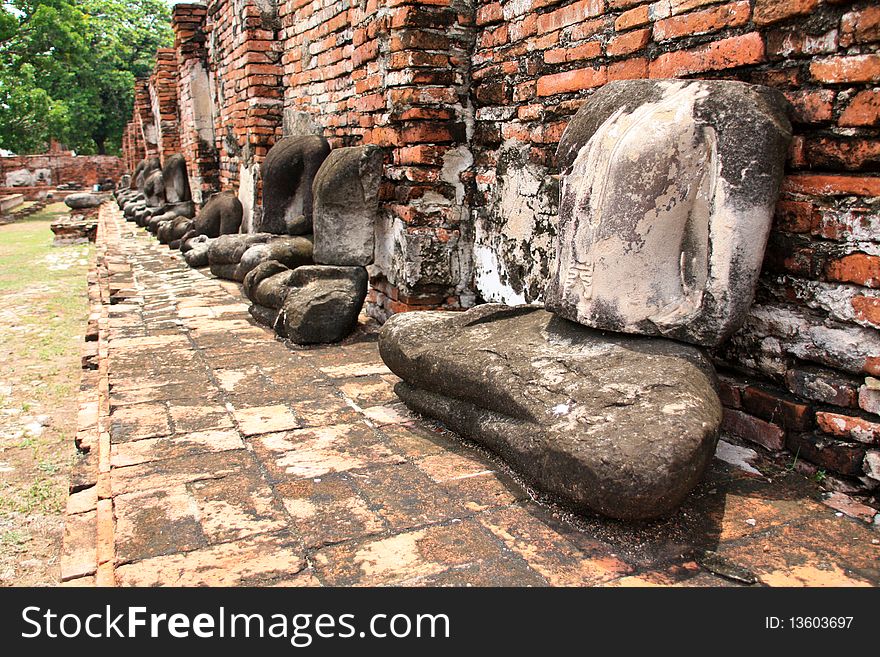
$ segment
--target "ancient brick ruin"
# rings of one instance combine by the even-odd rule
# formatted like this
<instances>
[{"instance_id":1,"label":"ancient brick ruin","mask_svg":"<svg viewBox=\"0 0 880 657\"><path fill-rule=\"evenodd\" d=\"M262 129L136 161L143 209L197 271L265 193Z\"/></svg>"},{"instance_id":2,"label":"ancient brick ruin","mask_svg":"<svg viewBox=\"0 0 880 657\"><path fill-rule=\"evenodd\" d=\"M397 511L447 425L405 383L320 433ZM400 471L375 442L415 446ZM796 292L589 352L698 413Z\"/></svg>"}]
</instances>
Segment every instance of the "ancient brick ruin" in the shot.
<instances>
[{"instance_id":1,"label":"ancient brick ruin","mask_svg":"<svg viewBox=\"0 0 880 657\"><path fill-rule=\"evenodd\" d=\"M572 116L592 93L610 81L645 78L737 79L778 89L790 102L794 134L755 302L744 327L712 353L723 376L724 428L785 458L809 474L821 471L838 490L874 488L880 479L880 385L871 377L880 376L880 251L878 234L880 143L880 11L874 3L809 0L714 1L710 0L619 0L471 2L460 0L368 0L356 4L326 0L221 0L174 6L175 49L160 51L153 76L138 83L134 116L124 135L125 160L130 172L143 157L184 154L194 201L202 205L215 192L234 189L244 208L243 232L251 231L262 202L261 162L281 136L320 134L336 147L374 144L385 149L375 265L371 266L367 312L380 319L408 310L468 308L484 300L512 304L540 301L551 272L559 197L557 145Z\"/></svg>"},{"instance_id":2,"label":"ancient brick ruin","mask_svg":"<svg viewBox=\"0 0 880 657\"><path fill-rule=\"evenodd\" d=\"M70 152L61 151L35 155L0 157L0 194L24 194L28 200L42 199L59 185L72 185L77 188L87 188L108 180L116 181L125 171L126 165L120 157L103 155L87 156L75 155Z\"/></svg>"}]
</instances>

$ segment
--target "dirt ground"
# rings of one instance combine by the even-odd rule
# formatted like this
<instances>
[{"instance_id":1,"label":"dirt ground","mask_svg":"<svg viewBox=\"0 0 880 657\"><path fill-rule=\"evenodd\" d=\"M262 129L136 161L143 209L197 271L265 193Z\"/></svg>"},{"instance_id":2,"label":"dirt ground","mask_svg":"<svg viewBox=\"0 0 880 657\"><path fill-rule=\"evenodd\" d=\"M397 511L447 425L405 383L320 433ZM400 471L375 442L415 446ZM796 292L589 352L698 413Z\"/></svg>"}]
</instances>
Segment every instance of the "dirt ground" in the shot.
<instances>
[{"instance_id":1,"label":"dirt ground","mask_svg":"<svg viewBox=\"0 0 880 657\"><path fill-rule=\"evenodd\" d=\"M58 556L60 548L69 469L76 456L73 440L76 431L77 397L80 374L80 351L88 312L86 281L90 245L53 246L49 223L68 209L59 202L20 222L0 226L0 586L49 586L57 584L59 573Z\"/></svg>"}]
</instances>

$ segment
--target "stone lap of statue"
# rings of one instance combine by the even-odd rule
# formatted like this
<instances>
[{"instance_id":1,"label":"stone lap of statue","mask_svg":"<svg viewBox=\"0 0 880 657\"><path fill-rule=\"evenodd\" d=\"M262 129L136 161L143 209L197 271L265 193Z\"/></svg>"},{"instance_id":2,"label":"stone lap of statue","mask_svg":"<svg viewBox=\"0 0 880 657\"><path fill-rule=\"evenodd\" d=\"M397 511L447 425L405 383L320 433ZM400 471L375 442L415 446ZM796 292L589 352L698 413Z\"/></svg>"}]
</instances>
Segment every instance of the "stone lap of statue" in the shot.
<instances>
[{"instance_id":1,"label":"stone lap of statue","mask_svg":"<svg viewBox=\"0 0 880 657\"><path fill-rule=\"evenodd\" d=\"M179 229L175 226L171 229L187 262L191 267L203 267L209 265L208 252L212 241L221 235L237 234L242 223L243 206L234 192L228 191L216 194L209 199L183 233L178 236ZM169 239L169 244L174 246L175 239Z\"/></svg>"},{"instance_id":2,"label":"stone lap of statue","mask_svg":"<svg viewBox=\"0 0 880 657\"><path fill-rule=\"evenodd\" d=\"M256 213L252 233L238 236L230 236L209 246L208 256L212 271L216 276L241 281L246 273L262 262L272 259L279 260L290 266L302 264L307 249L310 263L312 255L312 186L314 178L330 151L327 140L319 136L283 137L269 151L261 167L263 183L263 199L262 212ZM270 247L262 245L270 241L279 242Z\"/></svg>"},{"instance_id":3,"label":"stone lap of statue","mask_svg":"<svg viewBox=\"0 0 880 657\"><path fill-rule=\"evenodd\" d=\"M321 251L320 264L307 265L278 257L278 247L275 241L251 247L242 257L237 273L246 273L244 289L252 304L250 311L258 321L273 326L278 334L300 344L335 342L345 338L354 329L367 292L368 276L365 267L373 261L374 233L378 212L378 193L383 171L383 153L376 145L334 149L323 161L314 179L312 224L314 228L315 252Z\"/></svg>"}]
</instances>

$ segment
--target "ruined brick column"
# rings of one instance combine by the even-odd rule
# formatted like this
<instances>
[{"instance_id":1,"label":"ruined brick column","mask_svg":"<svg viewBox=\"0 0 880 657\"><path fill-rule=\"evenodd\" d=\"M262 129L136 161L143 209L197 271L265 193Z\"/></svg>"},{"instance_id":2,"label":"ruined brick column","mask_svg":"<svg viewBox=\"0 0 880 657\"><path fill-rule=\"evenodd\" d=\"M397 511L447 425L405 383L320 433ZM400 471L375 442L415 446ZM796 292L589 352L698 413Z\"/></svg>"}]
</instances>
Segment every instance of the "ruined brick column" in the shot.
<instances>
[{"instance_id":1,"label":"ruined brick column","mask_svg":"<svg viewBox=\"0 0 880 657\"><path fill-rule=\"evenodd\" d=\"M468 144L471 119L469 60L474 37L473 2L457 0L446 4L416 0L371 0L349 7L331 0L292 0L279 6L284 44L285 134L323 134L334 147L372 143L385 148L386 161L380 225L377 231L376 266L372 268L368 312L380 318L405 310L466 307L472 303L468 220L472 182L470 171L472 160Z\"/></svg>"},{"instance_id":2,"label":"ruined brick column","mask_svg":"<svg viewBox=\"0 0 880 657\"><path fill-rule=\"evenodd\" d=\"M468 141L474 118L470 98L470 55L474 40L474 2L467 0L438 4L425 0L390 0L389 53L384 81L389 123L365 134L365 141L393 147L390 166L386 167L386 175L393 184L391 197L386 199L383 225L378 232L377 258L367 310L380 319L394 312L432 308L462 308L473 304L470 246L470 216L473 158Z\"/></svg>"},{"instance_id":3,"label":"ruined brick column","mask_svg":"<svg viewBox=\"0 0 880 657\"><path fill-rule=\"evenodd\" d=\"M155 157L159 155L157 129L155 125L148 79L140 79L136 81L134 115L134 125L135 137L139 143L143 145L143 157Z\"/></svg>"},{"instance_id":4,"label":"ruined brick column","mask_svg":"<svg viewBox=\"0 0 880 657\"><path fill-rule=\"evenodd\" d=\"M178 73L178 64L175 50L171 48L162 48L157 51L156 64L149 84L151 107L156 128L157 149L160 159L164 162L166 158L180 151L180 143L178 131L178 91L177 87Z\"/></svg>"},{"instance_id":5,"label":"ruined brick column","mask_svg":"<svg viewBox=\"0 0 880 657\"><path fill-rule=\"evenodd\" d=\"M194 202L201 204L220 188L218 155L214 127L215 106L213 88L209 72L208 53L204 28L207 14L207 6L199 4L176 4L172 11L172 24L174 31L178 70L178 95L180 150L186 160Z\"/></svg>"},{"instance_id":6,"label":"ruined brick column","mask_svg":"<svg viewBox=\"0 0 880 657\"><path fill-rule=\"evenodd\" d=\"M253 214L259 210L261 190L259 172L259 165L281 132L283 93L281 85L281 60L282 42L277 39L279 24L276 3L272 0L245 0L239 3L228 0L215 0L208 3L205 30L208 34L212 68L217 86L217 105L219 109L214 123L220 162L220 182L222 189L237 187L245 212L242 230L249 230L253 223Z\"/></svg>"}]
</instances>

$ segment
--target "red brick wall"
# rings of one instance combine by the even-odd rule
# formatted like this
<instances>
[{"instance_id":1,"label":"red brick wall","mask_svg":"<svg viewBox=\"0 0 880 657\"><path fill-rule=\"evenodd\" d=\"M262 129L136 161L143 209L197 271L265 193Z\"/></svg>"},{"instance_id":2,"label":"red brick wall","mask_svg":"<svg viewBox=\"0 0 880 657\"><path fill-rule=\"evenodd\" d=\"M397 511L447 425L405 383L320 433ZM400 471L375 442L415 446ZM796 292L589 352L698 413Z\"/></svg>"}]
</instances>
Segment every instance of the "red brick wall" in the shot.
<instances>
[{"instance_id":1,"label":"red brick wall","mask_svg":"<svg viewBox=\"0 0 880 657\"><path fill-rule=\"evenodd\" d=\"M165 158L180 151L180 144L178 120L178 62L175 48L163 48L158 50L156 57L156 65L149 81L148 88L150 96L150 106L153 118L153 124L156 128L156 144L159 157L164 162Z\"/></svg>"},{"instance_id":2,"label":"red brick wall","mask_svg":"<svg viewBox=\"0 0 880 657\"><path fill-rule=\"evenodd\" d=\"M555 229L558 186L553 152L568 121L590 94L609 80L648 77L732 78L780 88L793 104L794 137L783 190L755 304L746 326L714 355L725 376L726 427L745 438L775 451L787 448L805 468L823 468L837 487L865 484L864 456L880 460L880 393L865 386L866 375L880 375L880 174L880 10L874 2L837 0L504 0L366 0L356 3L327 0L212 0L203 11L182 4L175 9L180 117L189 111L183 71L197 61L206 68L214 96L214 159L208 158L206 186L234 187L251 208L259 205L259 163L280 134L321 133L335 146L374 143L387 147L381 223L369 307L375 315L427 307L466 307L481 299L515 303L539 300L548 275ZM135 138L147 132L138 109L126 152L134 161L151 147ZM201 156L181 119L181 145L192 170Z\"/></svg>"},{"instance_id":3,"label":"red brick wall","mask_svg":"<svg viewBox=\"0 0 880 657\"><path fill-rule=\"evenodd\" d=\"M207 16L204 30L208 35L209 62L216 96L215 136L220 169L219 176L221 188L237 188L245 210L244 229L252 225L252 214L259 209L260 180L259 166L269 149L281 132L282 102L281 71L280 62L282 43L278 38L277 8L272 0L215 0L207 3Z\"/></svg>"},{"instance_id":4,"label":"red brick wall","mask_svg":"<svg viewBox=\"0 0 880 657\"><path fill-rule=\"evenodd\" d=\"M381 317L393 312L430 307L458 308L469 304L472 296L468 262L470 244L461 224L469 222L467 169L471 161L466 126L472 121L469 62L474 39L473 4L459 0L440 2L429 0L373 0L351 5L331 0L292 0L279 5L284 47L285 107L288 123L309 125L312 131L324 134L334 146L373 143L387 148L377 259L369 301L373 313Z\"/></svg>"},{"instance_id":5,"label":"red brick wall","mask_svg":"<svg viewBox=\"0 0 880 657\"><path fill-rule=\"evenodd\" d=\"M191 188L195 202L202 203L219 189L219 162L214 123L216 97L208 61L207 37L205 31L207 9L204 5L190 4L178 4L173 7L172 17L178 66L178 103L180 150L187 162Z\"/></svg>"},{"instance_id":6,"label":"red brick wall","mask_svg":"<svg viewBox=\"0 0 880 657\"><path fill-rule=\"evenodd\" d=\"M28 199L33 200L59 184L70 183L77 183L87 188L108 178L117 181L126 169L123 159L115 156L75 156L68 153L49 153L37 155L0 157L0 193L25 193ZM34 176L39 172L43 172L43 179L36 184L19 187L7 186L7 174L25 171Z\"/></svg>"}]
</instances>

